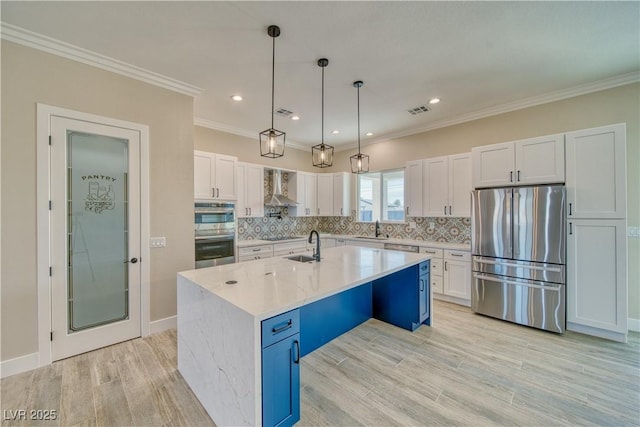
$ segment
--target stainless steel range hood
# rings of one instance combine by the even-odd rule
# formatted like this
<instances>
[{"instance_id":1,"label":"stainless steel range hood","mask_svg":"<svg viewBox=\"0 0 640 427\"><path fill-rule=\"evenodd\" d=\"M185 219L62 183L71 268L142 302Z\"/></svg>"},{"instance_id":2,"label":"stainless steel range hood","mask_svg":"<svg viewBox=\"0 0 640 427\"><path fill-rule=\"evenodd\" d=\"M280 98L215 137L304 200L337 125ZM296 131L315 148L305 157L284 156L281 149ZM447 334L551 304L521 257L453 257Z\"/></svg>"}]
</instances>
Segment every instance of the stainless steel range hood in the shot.
<instances>
[{"instance_id":1,"label":"stainless steel range hood","mask_svg":"<svg viewBox=\"0 0 640 427\"><path fill-rule=\"evenodd\" d=\"M282 176L280 170L274 169L272 172L273 194L269 195L265 198L265 206L294 206L299 203L287 197L282 194Z\"/></svg>"}]
</instances>

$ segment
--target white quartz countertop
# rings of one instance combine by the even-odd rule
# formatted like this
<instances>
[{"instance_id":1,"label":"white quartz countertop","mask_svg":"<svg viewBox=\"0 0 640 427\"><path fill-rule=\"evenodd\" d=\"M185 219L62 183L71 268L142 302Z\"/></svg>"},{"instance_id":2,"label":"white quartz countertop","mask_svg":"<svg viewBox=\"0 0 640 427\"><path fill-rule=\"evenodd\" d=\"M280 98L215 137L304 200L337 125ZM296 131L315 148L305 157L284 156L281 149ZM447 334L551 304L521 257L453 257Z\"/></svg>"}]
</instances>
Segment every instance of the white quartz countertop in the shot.
<instances>
[{"instance_id":1,"label":"white quartz countertop","mask_svg":"<svg viewBox=\"0 0 640 427\"><path fill-rule=\"evenodd\" d=\"M341 235L320 233L321 238L333 238L351 240L359 240L375 242L411 245L434 248L454 250L467 251L471 251L471 244L466 244L430 241L421 240L388 238L378 239L361 239L354 235ZM305 241L309 238L305 236L298 237L285 240L272 241L255 239L251 240L239 240L235 243L239 248L271 244L286 243L296 241Z\"/></svg>"},{"instance_id":2,"label":"white quartz countertop","mask_svg":"<svg viewBox=\"0 0 640 427\"><path fill-rule=\"evenodd\" d=\"M277 257L187 271L178 273L178 275L200 286L220 298L252 315L259 321L335 294L430 259L429 255L354 246L342 246L333 248L326 248L321 251L322 258L321 262L304 263ZM229 281L235 281L235 284L225 284Z\"/></svg>"}]
</instances>

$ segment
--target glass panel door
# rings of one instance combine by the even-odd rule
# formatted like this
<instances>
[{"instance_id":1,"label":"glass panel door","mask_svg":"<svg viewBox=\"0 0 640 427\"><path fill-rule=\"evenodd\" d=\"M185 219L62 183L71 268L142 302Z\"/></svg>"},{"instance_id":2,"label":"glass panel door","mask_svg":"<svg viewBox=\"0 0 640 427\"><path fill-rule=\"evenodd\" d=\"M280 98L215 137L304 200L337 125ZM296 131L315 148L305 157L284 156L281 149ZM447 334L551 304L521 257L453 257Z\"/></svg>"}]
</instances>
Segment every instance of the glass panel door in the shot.
<instances>
[{"instance_id":1,"label":"glass panel door","mask_svg":"<svg viewBox=\"0 0 640 427\"><path fill-rule=\"evenodd\" d=\"M128 251L128 195L127 191L128 169L128 141L120 138L67 131L67 166L68 170L67 187L68 223L68 331L72 332L125 319L129 317L128 294L129 290L128 275L129 256Z\"/></svg>"}]
</instances>

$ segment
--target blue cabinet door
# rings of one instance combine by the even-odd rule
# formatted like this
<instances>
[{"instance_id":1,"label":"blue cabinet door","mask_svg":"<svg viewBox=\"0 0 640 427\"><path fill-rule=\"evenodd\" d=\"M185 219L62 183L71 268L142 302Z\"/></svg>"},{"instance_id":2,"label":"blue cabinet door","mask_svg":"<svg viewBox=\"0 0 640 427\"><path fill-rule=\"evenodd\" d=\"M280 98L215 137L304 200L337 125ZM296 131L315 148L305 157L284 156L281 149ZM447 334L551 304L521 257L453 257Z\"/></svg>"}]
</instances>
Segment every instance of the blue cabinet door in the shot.
<instances>
[{"instance_id":1,"label":"blue cabinet door","mask_svg":"<svg viewBox=\"0 0 640 427\"><path fill-rule=\"evenodd\" d=\"M291 426L299 420L300 416L300 334L295 334L267 347L262 350L262 410L263 426L267 427L278 426Z\"/></svg>"},{"instance_id":2,"label":"blue cabinet door","mask_svg":"<svg viewBox=\"0 0 640 427\"><path fill-rule=\"evenodd\" d=\"M430 317L430 261L419 264L419 304L420 322L429 325L431 324Z\"/></svg>"}]
</instances>

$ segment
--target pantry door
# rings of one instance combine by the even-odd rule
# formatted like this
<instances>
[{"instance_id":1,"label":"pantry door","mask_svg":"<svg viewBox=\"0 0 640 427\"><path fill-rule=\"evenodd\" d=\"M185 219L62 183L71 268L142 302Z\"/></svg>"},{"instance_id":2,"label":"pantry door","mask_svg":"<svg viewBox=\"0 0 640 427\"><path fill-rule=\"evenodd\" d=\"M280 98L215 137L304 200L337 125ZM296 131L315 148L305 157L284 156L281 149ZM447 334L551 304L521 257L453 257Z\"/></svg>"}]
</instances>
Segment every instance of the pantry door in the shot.
<instances>
[{"instance_id":1,"label":"pantry door","mask_svg":"<svg viewBox=\"0 0 640 427\"><path fill-rule=\"evenodd\" d=\"M141 259L140 131L67 117L50 116L50 194L51 326L51 356L54 361L130 339L141 336L141 266L145 259Z\"/></svg>"}]
</instances>

